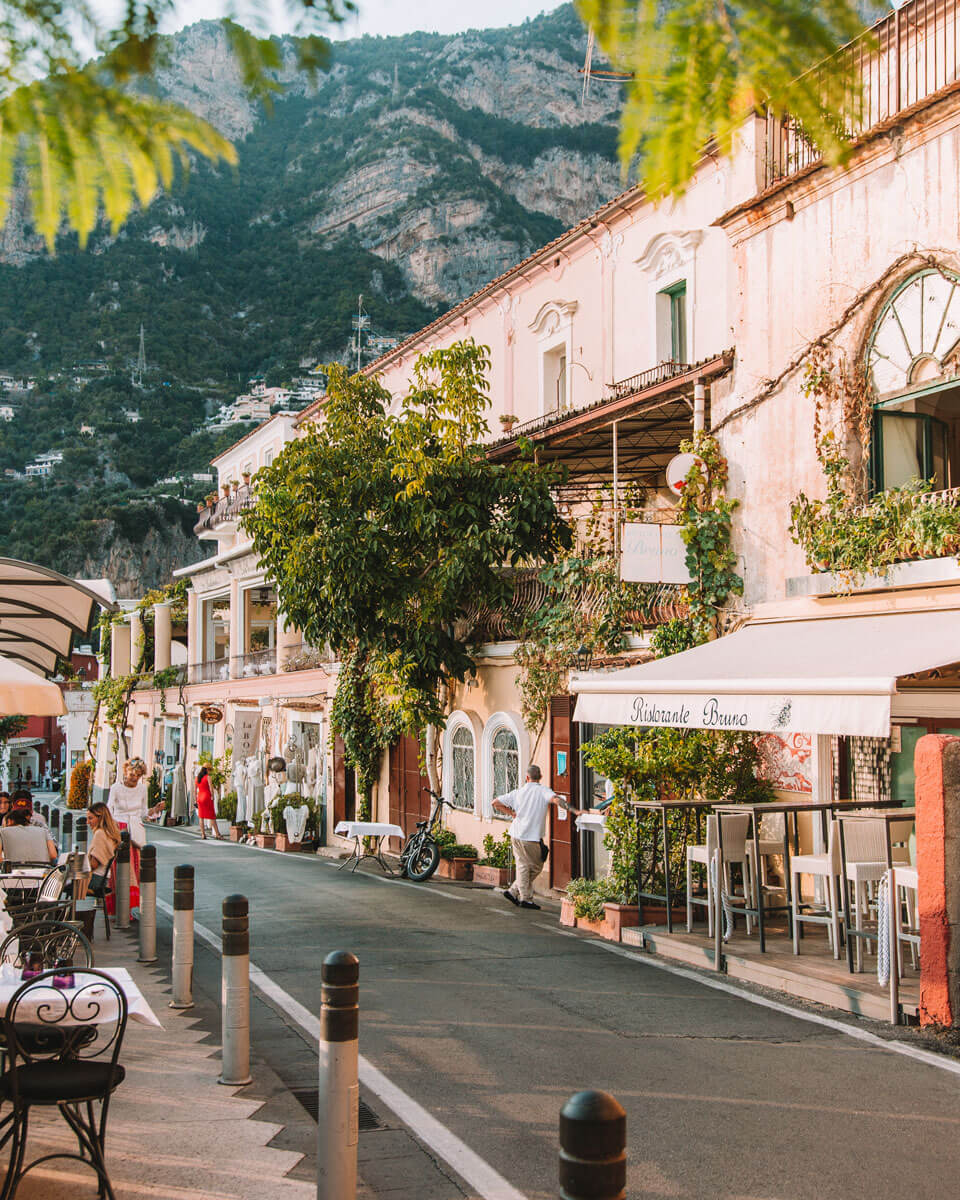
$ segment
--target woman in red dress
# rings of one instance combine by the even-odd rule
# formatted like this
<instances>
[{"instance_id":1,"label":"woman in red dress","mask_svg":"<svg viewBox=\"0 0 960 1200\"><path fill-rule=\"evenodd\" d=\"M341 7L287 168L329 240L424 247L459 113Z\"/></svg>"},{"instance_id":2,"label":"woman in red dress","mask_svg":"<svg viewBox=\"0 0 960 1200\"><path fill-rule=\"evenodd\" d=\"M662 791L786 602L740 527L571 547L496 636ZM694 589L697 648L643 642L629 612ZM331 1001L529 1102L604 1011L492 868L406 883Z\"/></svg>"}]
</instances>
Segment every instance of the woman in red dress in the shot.
<instances>
[{"instance_id":1,"label":"woman in red dress","mask_svg":"<svg viewBox=\"0 0 960 1200\"><path fill-rule=\"evenodd\" d=\"M200 826L201 837L206 841L206 822L211 823L214 837L218 840L222 840L217 824L215 811L207 766L202 766L197 776L196 787L196 803Z\"/></svg>"}]
</instances>

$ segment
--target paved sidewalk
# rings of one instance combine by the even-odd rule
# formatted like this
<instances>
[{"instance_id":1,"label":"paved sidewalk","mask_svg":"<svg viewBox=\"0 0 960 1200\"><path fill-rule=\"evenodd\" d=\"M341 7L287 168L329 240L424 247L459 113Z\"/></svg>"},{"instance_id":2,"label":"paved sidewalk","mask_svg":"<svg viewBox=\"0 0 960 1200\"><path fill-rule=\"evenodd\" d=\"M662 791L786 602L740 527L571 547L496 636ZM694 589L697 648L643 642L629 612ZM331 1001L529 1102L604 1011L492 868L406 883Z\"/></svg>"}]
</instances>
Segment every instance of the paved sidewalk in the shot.
<instances>
[{"instance_id":1,"label":"paved sidewalk","mask_svg":"<svg viewBox=\"0 0 960 1200\"><path fill-rule=\"evenodd\" d=\"M170 990L163 971L136 964L137 938L117 931L109 943L97 940L97 965L128 967L162 1024L163 1030L129 1022L120 1058L127 1072L111 1103L107 1135L107 1165L118 1200L315 1200L315 1184L285 1177L302 1160L299 1152L267 1146L283 1129L282 1125L256 1119L264 1100L245 1097L245 1090L218 1085L219 1047L198 1027L195 1016L168 1008ZM96 1197L96 1175L78 1163L61 1160L44 1164L26 1176L17 1193L18 1200L79 1200ZM77 1146L60 1115L36 1108L31 1115L28 1160L62 1147L73 1151Z\"/></svg>"}]
</instances>

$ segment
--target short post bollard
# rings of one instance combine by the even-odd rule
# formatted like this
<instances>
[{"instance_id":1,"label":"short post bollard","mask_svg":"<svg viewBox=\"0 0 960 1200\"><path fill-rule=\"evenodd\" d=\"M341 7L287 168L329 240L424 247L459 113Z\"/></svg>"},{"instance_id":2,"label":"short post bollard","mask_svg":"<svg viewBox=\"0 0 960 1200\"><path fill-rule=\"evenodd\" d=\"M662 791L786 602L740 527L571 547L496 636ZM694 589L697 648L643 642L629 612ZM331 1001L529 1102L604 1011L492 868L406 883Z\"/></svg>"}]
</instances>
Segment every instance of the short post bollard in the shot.
<instances>
[{"instance_id":1,"label":"short post bollard","mask_svg":"<svg viewBox=\"0 0 960 1200\"><path fill-rule=\"evenodd\" d=\"M50 815L50 809L48 804L44 803L41 806L41 815L44 821L49 827Z\"/></svg>"},{"instance_id":2,"label":"short post bollard","mask_svg":"<svg viewBox=\"0 0 960 1200\"><path fill-rule=\"evenodd\" d=\"M573 1095L561 1109L559 1123L560 1154L559 1159L560 1200L626 1200L626 1113L614 1097L602 1091L586 1090Z\"/></svg>"},{"instance_id":3,"label":"short post bollard","mask_svg":"<svg viewBox=\"0 0 960 1200\"><path fill-rule=\"evenodd\" d=\"M350 952L338 951L328 955L322 965L320 1056L318 1110L318 1161L317 1200L355 1200L357 1171L359 1107L358 1068L358 986L359 960Z\"/></svg>"},{"instance_id":4,"label":"short post bollard","mask_svg":"<svg viewBox=\"0 0 960 1200\"><path fill-rule=\"evenodd\" d=\"M222 905L222 982L221 997L222 1019L222 1071L218 1082L227 1085L243 1085L251 1082L250 1069L249 932L248 899L241 895L232 895L225 898Z\"/></svg>"},{"instance_id":5,"label":"short post bollard","mask_svg":"<svg viewBox=\"0 0 960 1200\"><path fill-rule=\"evenodd\" d=\"M56 807L51 808L50 826L50 830L54 841L57 842L60 830L60 810Z\"/></svg>"},{"instance_id":6,"label":"short post bollard","mask_svg":"<svg viewBox=\"0 0 960 1200\"><path fill-rule=\"evenodd\" d=\"M82 815L77 817L75 833L75 845L79 853L85 854L87 849L87 824L86 817Z\"/></svg>"},{"instance_id":7,"label":"short post bollard","mask_svg":"<svg viewBox=\"0 0 960 1200\"><path fill-rule=\"evenodd\" d=\"M73 834L73 814L69 810L63 813L62 824L62 847L66 852L71 847Z\"/></svg>"},{"instance_id":8,"label":"short post bollard","mask_svg":"<svg viewBox=\"0 0 960 1200\"><path fill-rule=\"evenodd\" d=\"M151 963L157 961L156 942L156 846L148 844L141 848L140 887L139 954L138 962Z\"/></svg>"},{"instance_id":9,"label":"short post bollard","mask_svg":"<svg viewBox=\"0 0 960 1200\"><path fill-rule=\"evenodd\" d=\"M130 838L128 830L122 830L121 835L121 841L116 858L116 916L115 923L117 928L123 930L128 928L130 923Z\"/></svg>"},{"instance_id":10,"label":"short post bollard","mask_svg":"<svg viewBox=\"0 0 960 1200\"><path fill-rule=\"evenodd\" d=\"M173 996L169 1007L180 1009L193 1007L192 992L192 981L194 958L194 868L188 864L174 867L173 900L174 915L173 922L172 972L172 988Z\"/></svg>"}]
</instances>

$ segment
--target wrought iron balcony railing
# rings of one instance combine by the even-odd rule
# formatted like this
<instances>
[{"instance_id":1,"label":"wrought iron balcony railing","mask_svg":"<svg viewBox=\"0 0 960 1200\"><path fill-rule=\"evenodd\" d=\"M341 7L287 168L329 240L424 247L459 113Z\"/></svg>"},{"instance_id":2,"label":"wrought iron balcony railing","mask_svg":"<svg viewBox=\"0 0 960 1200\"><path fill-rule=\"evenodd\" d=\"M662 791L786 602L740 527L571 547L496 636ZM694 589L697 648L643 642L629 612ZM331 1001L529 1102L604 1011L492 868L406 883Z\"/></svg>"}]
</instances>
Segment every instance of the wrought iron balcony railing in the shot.
<instances>
[{"instance_id":1,"label":"wrought iron balcony railing","mask_svg":"<svg viewBox=\"0 0 960 1200\"><path fill-rule=\"evenodd\" d=\"M893 121L899 115L947 91L960 80L958 49L960 45L960 0L909 0L877 22L871 29L836 53L846 70L859 83L847 105L845 134L853 142ZM763 155L762 189L766 188L819 162L821 156L796 119L770 113L767 117ZM825 90L817 80L826 68L814 68L810 73L815 89Z\"/></svg>"},{"instance_id":2,"label":"wrought iron balcony railing","mask_svg":"<svg viewBox=\"0 0 960 1200\"><path fill-rule=\"evenodd\" d=\"M236 520L244 510L254 507L255 499L253 485L243 485L227 496L221 497L213 506L206 509L199 517L194 527L194 533L199 536L203 532L211 530L228 520Z\"/></svg>"},{"instance_id":3,"label":"wrought iron balcony railing","mask_svg":"<svg viewBox=\"0 0 960 1200\"><path fill-rule=\"evenodd\" d=\"M277 673L277 653L276 648L265 648L242 655L232 657L230 661L231 677L237 679L273 675Z\"/></svg>"}]
</instances>

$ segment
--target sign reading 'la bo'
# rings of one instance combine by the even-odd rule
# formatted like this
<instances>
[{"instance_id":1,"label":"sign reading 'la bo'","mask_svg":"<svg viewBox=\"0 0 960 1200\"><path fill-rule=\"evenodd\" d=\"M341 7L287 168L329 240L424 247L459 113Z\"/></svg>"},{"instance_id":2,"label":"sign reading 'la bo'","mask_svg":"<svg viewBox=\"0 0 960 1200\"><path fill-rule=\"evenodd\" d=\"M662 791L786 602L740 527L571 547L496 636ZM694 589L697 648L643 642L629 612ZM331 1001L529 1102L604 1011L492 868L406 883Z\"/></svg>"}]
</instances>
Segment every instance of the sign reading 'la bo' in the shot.
<instances>
[{"instance_id":1,"label":"sign reading 'la bo'","mask_svg":"<svg viewBox=\"0 0 960 1200\"><path fill-rule=\"evenodd\" d=\"M621 579L626 582L686 584L692 581L686 565L686 549L679 526L631 522L625 522L622 529Z\"/></svg>"}]
</instances>

